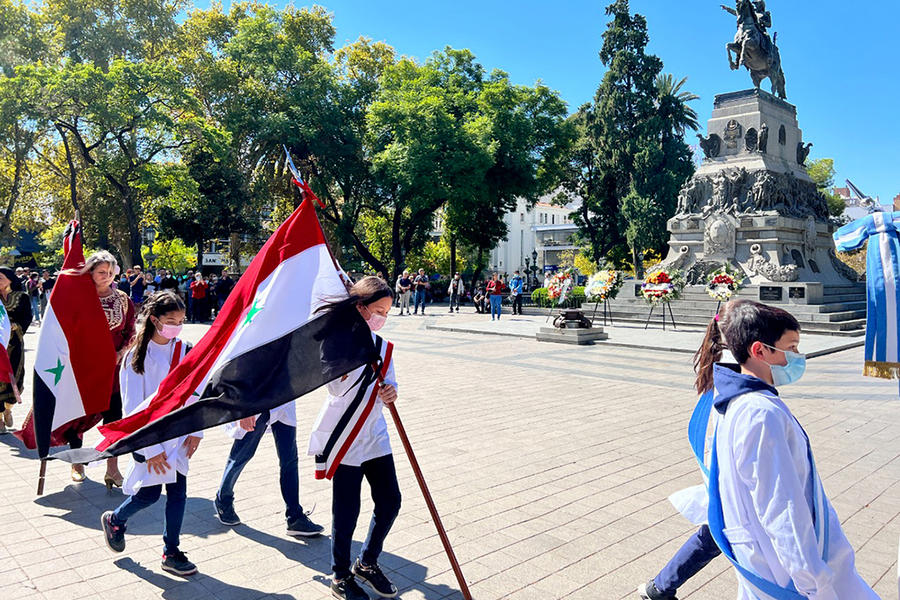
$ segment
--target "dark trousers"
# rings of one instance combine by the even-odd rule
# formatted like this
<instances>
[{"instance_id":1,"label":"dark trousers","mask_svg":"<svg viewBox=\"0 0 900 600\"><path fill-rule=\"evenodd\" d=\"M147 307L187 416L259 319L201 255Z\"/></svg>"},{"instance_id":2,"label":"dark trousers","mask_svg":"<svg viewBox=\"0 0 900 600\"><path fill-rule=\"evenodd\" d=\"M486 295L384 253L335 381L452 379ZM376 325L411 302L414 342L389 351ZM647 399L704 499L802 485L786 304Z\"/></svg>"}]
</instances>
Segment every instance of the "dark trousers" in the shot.
<instances>
[{"instance_id":1,"label":"dark trousers","mask_svg":"<svg viewBox=\"0 0 900 600\"><path fill-rule=\"evenodd\" d=\"M299 485L298 454L296 442L296 427L277 422L271 427L279 460L281 493L286 507L285 515L288 522L301 516L303 511L299 501ZM258 418L253 431L246 432L243 438L234 441L217 494L217 498L221 504L231 506L234 500L234 487L242 471L254 455L265 432L270 413L266 410Z\"/></svg>"},{"instance_id":2,"label":"dark trousers","mask_svg":"<svg viewBox=\"0 0 900 600\"><path fill-rule=\"evenodd\" d=\"M179 539L183 521L186 501L186 477L179 473L175 483L166 484L166 503L163 539L164 543L164 554L169 555L177 551L179 546ZM138 512L154 504L160 497L163 485L156 485L141 488L136 494L127 498L113 513L112 520L114 525L125 525L126 521Z\"/></svg>"},{"instance_id":3,"label":"dark trousers","mask_svg":"<svg viewBox=\"0 0 900 600\"><path fill-rule=\"evenodd\" d=\"M664 594L674 596L679 587L701 570L712 560L721 553L713 538L707 525L703 524L682 546L654 579L654 583L657 589Z\"/></svg>"},{"instance_id":4,"label":"dark trousers","mask_svg":"<svg viewBox=\"0 0 900 600\"><path fill-rule=\"evenodd\" d=\"M456 293L451 293L449 303L449 308L451 312L455 306L457 311L459 310L460 302L460 294Z\"/></svg>"},{"instance_id":5,"label":"dark trousers","mask_svg":"<svg viewBox=\"0 0 900 600\"><path fill-rule=\"evenodd\" d=\"M195 321L194 312L193 299L190 291L186 291L185 295L186 317L187 321Z\"/></svg>"},{"instance_id":6,"label":"dark trousers","mask_svg":"<svg viewBox=\"0 0 900 600\"><path fill-rule=\"evenodd\" d=\"M400 509L401 497L392 454L364 462L361 466L339 465L332 480L333 488L332 513L333 517L332 538L332 569L336 579L343 579L350 575L352 536L360 513L362 477L368 480L374 505L374 509L367 537L363 545L360 559L363 564L376 565L385 540Z\"/></svg>"},{"instance_id":7,"label":"dark trousers","mask_svg":"<svg viewBox=\"0 0 900 600\"><path fill-rule=\"evenodd\" d=\"M522 315L522 294L517 294L513 296L512 307L512 313Z\"/></svg>"}]
</instances>

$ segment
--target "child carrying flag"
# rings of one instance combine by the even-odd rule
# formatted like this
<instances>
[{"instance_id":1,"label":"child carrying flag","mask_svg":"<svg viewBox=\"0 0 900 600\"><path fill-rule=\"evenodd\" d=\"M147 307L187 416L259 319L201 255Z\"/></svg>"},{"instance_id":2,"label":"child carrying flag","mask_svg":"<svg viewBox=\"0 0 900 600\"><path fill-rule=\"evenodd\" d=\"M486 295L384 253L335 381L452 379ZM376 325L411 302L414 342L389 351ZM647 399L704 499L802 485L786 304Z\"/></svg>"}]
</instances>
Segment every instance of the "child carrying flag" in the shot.
<instances>
[{"instance_id":1,"label":"child carrying flag","mask_svg":"<svg viewBox=\"0 0 900 600\"><path fill-rule=\"evenodd\" d=\"M130 496L114 511L107 511L100 518L107 545L115 552L122 552L125 548L124 534L127 520L139 511L152 505L159 499L164 484L166 488L166 505L163 537L164 543L162 569L177 575L185 576L195 574L198 570L179 549L179 538L186 504L186 478L189 460L198 447L202 434L198 432L148 447L133 453L133 461L124 480L123 492ZM134 345L123 358L120 376L123 410L126 416L144 409L162 381L189 350L189 345L177 338L185 320L185 307L183 301L171 291L163 291L150 296L141 306L141 319L138 324Z\"/></svg>"},{"instance_id":2,"label":"child carrying flag","mask_svg":"<svg viewBox=\"0 0 900 600\"><path fill-rule=\"evenodd\" d=\"M342 378L328 383L328 396L319 413L309 442L309 454L316 456L316 477L333 479L332 518L332 595L342 600L368 600L368 596L358 584L358 580L369 585L379 597L396 598L398 590L383 573L377 563L385 539L400 509L401 497L385 419L382 413L383 403L392 403L397 399L396 383L392 360L393 345L375 334L384 324L392 305L393 294L386 281L369 275L353 285L348 298L319 309L326 311L342 306L355 305L371 330L380 359L379 364L360 367ZM374 510L367 538L364 543L360 557L351 565L351 544L360 510L363 477L368 481L374 503Z\"/></svg>"}]
</instances>

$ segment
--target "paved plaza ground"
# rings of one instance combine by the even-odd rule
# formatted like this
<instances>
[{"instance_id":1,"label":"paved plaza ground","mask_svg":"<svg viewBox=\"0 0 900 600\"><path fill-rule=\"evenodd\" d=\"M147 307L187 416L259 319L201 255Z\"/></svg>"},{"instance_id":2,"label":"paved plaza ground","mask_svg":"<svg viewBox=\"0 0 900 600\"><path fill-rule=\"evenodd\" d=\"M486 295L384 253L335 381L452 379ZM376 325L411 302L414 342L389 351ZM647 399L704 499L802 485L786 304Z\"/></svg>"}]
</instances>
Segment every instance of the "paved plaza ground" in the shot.
<instances>
[{"instance_id":1,"label":"paved plaza ground","mask_svg":"<svg viewBox=\"0 0 900 600\"><path fill-rule=\"evenodd\" d=\"M395 362L400 385L398 406L475 599L633 599L635 586L654 574L694 529L666 501L670 493L701 481L685 435L694 400L689 354L600 344L582 347L542 343L525 338L429 329L425 326L485 325L486 316L465 313L446 315L438 307L430 317L392 317L384 335L396 343ZM201 571L187 581L160 571L162 501L129 522L126 552L117 555L105 548L98 516L123 500L120 492L108 495L102 484L102 466L88 470L90 481L75 485L68 478L68 465L50 461L44 496L34 496L39 463L10 435L0 436L0 597L15 599L122 598L315 600L329 598L329 537L298 541L286 537L273 443L269 435L238 483L236 509L245 524L229 529L214 519L212 502L230 444L222 432L210 429L192 462L182 548ZM900 497L900 406L897 383L861 378L862 350L857 348L811 359L804 380L784 390L786 400L811 436L819 472L856 552L859 571L883 598L896 598ZM461 597L399 441L390 425L404 502L381 562L408 600L435 600ZM719 557L684 588L678 598L726 599L735 597L736 581L726 560ZM312 479L312 460L301 460L301 500L317 522L330 526L330 484ZM301 450L325 392L320 389L297 402ZM365 500L356 539L363 540L372 504ZM651 347L662 332L652 329L637 334ZM34 359L35 328L26 335L29 362ZM185 337L197 340L206 327L188 326ZM25 416L27 404L14 409L17 425Z\"/></svg>"}]
</instances>

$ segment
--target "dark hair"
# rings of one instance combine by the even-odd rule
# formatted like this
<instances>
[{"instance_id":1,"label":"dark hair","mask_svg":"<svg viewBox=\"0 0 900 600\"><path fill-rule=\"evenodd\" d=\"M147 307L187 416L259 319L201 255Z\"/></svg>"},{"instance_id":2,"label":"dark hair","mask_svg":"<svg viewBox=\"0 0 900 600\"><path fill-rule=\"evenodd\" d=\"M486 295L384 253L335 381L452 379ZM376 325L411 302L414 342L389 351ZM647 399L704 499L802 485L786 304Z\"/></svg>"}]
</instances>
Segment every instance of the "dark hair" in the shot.
<instances>
[{"instance_id":1,"label":"dark hair","mask_svg":"<svg viewBox=\"0 0 900 600\"><path fill-rule=\"evenodd\" d=\"M366 276L348 288L349 296L333 302L327 302L322 306L318 308L315 312L326 312L350 305L360 304L366 306L383 298L394 298L394 293L388 284L383 280L375 276Z\"/></svg>"},{"instance_id":2,"label":"dark hair","mask_svg":"<svg viewBox=\"0 0 900 600\"><path fill-rule=\"evenodd\" d=\"M11 291L22 291L23 287L21 281L12 268L4 266L0 267L0 271L10 282Z\"/></svg>"},{"instance_id":3,"label":"dark hair","mask_svg":"<svg viewBox=\"0 0 900 600\"><path fill-rule=\"evenodd\" d=\"M739 364L745 364L750 357L749 348L754 342L759 341L773 347L786 331L800 331L800 325L795 317L783 309L748 300L728 301L722 310L708 326L704 340L694 356L694 369L696 373L695 388L701 394L713 388L713 365L721 359L723 349L728 348Z\"/></svg>"},{"instance_id":4,"label":"dark hair","mask_svg":"<svg viewBox=\"0 0 900 600\"><path fill-rule=\"evenodd\" d=\"M149 344L155 331L155 327L150 320L151 316L158 318L170 312L185 310L185 305L181 298L170 290L155 292L142 303L133 344L135 349L131 364L134 371L139 374L143 374L146 355Z\"/></svg>"}]
</instances>

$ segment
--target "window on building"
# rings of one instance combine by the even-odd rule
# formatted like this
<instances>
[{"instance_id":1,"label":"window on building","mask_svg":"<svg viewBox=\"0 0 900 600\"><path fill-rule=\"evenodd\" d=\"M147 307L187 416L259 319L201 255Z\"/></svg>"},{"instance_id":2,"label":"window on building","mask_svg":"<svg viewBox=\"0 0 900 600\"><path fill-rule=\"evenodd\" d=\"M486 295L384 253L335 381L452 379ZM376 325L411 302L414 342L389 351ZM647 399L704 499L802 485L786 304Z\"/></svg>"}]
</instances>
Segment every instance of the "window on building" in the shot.
<instances>
[{"instance_id":1,"label":"window on building","mask_svg":"<svg viewBox=\"0 0 900 600\"><path fill-rule=\"evenodd\" d=\"M525 215L524 213L520 213L520 222L524 223L525 221Z\"/></svg>"},{"instance_id":2,"label":"window on building","mask_svg":"<svg viewBox=\"0 0 900 600\"><path fill-rule=\"evenodd\" d=\"M551 224L555 224L555 215L551 215Z\"/></svg>"}]
</instances>

